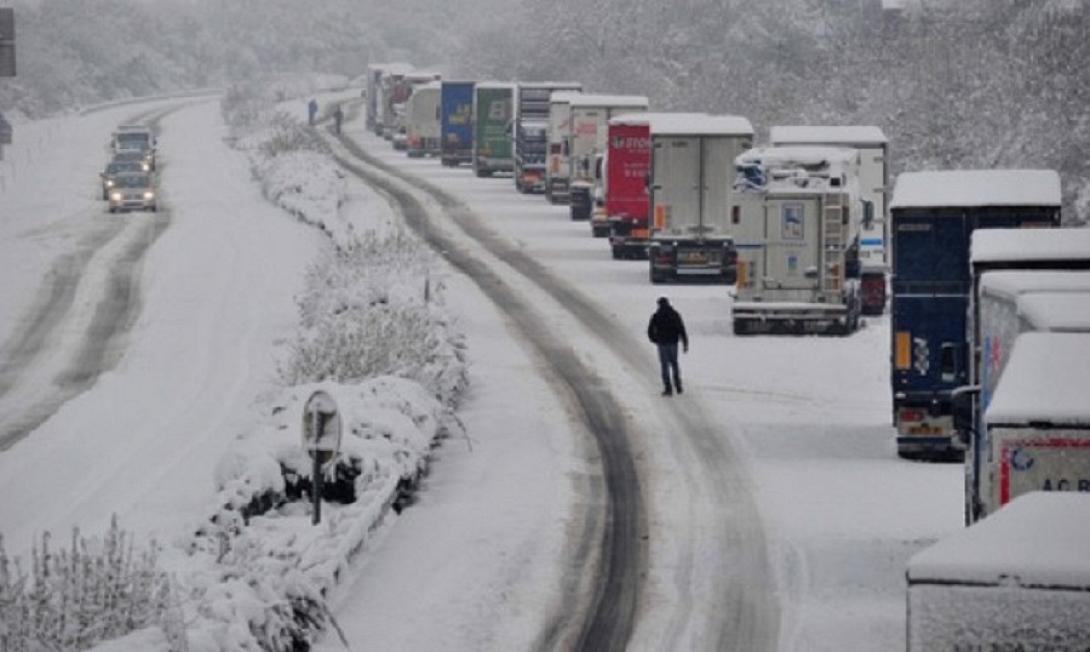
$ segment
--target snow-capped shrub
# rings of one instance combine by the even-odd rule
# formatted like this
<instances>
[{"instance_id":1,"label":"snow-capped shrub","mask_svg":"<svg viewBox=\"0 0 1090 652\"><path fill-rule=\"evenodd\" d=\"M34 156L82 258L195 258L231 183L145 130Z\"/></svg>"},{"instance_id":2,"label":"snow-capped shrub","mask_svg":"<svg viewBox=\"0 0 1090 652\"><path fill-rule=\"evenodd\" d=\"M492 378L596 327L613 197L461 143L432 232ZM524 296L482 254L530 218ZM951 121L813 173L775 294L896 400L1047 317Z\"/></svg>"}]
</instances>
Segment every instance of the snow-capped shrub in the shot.
<instances>
[{"instance_id":1,"label":"snow-capped shrub","mask_svg":"<svg viewBox=\"0 0 1090 652\"><path fill-rule=\"evenodd\" d=\"M122 530L115 516L103 538L85 538L74 528L69 547L54 549L48 531L32 549L30 573L8 557L0 538L0 648L6 652L42 650L85 650L102 641L116 638L155 625L163 630L168 649L183 649L185 639L171 580L158 566L159 547L154 541L138 549L129 534Z\"/></svg>"},{"instance_id":2,"label":"snow-capped shrub","mask_svg":"<svg viewBox=\"0 0 1090 652\"><path fill-rule=\"evenodd\" d=\"M281 367L281 378L288 384L332 380L349 384L380 375L392 375L417 381L445 404L453 405L468 383L463 338L455 329L443 305L441 284L430 284L427 268L431 257L421 243L402 232L380 237L369 233L354 249L333 252L310 269L300 308L302 329L292 346L289 358Z\"/></svg>"}]
</instances>

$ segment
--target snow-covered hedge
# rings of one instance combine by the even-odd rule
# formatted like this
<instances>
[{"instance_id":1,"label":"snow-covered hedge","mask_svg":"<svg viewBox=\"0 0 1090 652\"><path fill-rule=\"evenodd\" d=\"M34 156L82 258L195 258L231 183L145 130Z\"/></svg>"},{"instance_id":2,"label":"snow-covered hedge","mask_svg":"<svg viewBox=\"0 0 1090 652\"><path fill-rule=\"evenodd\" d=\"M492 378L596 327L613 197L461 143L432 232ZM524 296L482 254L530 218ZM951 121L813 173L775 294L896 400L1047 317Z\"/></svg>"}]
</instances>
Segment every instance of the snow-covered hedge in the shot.
<instances>
[{"instance_id":1,"label":"snow-covered hedge","mask_svg":"<svg viewBox=\"0 0 1090 652\"><path fill-rule=\"evenodd\" d=\"M236 444L214 470L216 494L209 507L208 522L184 542L187 573L177 581L186 627L182 642L147 628L99 647L99 652L187 649L192 652L220 652L257 649L290 652L308 649L316 633L335 624L326 605L326 595L390 510L396 510L427 467L430 450L443 438L462 431L453 409L467 382L463 339L445 309L442 285L431 282L432 255L418 240L400 231L354 233L338 213L345 190L326 144L310 129L288 116L269 110L273 100L257 86L234 88L224 99L223 112L267 197L303 221L325 230L335 244L310 268L299 303L299 331L281 364L282 390L259 401L266 418L238 436ZM338 405L344 432L338 455L324 467L322 524L311 526L312 464L301 443L303 406L318 389L328 392Z\"/></svg>"},{"instance_id":2,"label":"snow-covered hedge","mask_svg":"<svg viewBox=\"0 0 1090 652\"><path fill-rule=\"evenodd\" d=\"M281 366L281 376L289 385L318 379L350 383L380 375L392 375L415 380L444 404L453 406L468 383L463 341L443 303L443 285L430 281L431 254L413 237L397 231L383 236L368 234L352 249L332 251L309 270L306 290L300 300L301 330L291 348L290 356Z\"/></svg>"}]
</instances>

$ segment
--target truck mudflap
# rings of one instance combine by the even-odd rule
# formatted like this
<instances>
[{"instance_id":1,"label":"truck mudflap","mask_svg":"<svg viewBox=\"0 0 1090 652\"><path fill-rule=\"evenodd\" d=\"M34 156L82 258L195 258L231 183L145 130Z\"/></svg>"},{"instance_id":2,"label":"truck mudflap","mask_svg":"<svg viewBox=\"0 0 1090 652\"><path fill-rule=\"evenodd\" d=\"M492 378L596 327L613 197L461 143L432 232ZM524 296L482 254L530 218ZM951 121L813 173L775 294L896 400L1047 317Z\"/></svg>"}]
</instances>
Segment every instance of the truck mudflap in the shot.
<instances>
[{"instance_id":1,"label":"truck mudflap","mask_svg":"<svg viewBox=\"0 0 1090 652\"><path fill-rule=\"evenodd\" d=\"M545 189L546 198L551 204L566 205L570 203L570 191L568 178L563 179L549 178L548 185Z\"/></svg>"},{"instance_id":2,"label":"truck mudflap","mask_svg":"<svg viewBox=\"0 0 1090 652\"><path fill-rule=\"evenodd\" d=\"M609 220L604 210L600 207L595 207L591 215L590 222L592 236L597 238L609 237L611 229Z\"/></svg>"},{"instance_id":3,"label":"truck mudflap","mask_svg":"<svg viewBox=\"0 0 1090 652\"><path fill-rule=\"evenodd\" d=\"M645 224L639 226L623 218L609 218L609 237L613 259L646 259L648 255L647 251L649 242L649 230Z\"/></svg>"},{"instance_id":4,"label":"truck mudflap","mask_svg":"<svg viewBox=\"0 0 1090 652\"><path fill-rule=\"evenodd\" d=\"M860 287L861 288L862 310L863 314L872 316L884 314L887 299L886 282L886 275L885 270L863 268Z\"/></svg>"},{"instance_id":5,"label":"truck mudflap","mask_svg":"<svg viewBox=\"0 0 1090 652\"><path fill-rule=\"evenodd\" d=\"M734 333L740 335L772 333L781 334L817 334L846 335L855 331L859 324L859 313L857 308L844 304L796 302L735 302L732 312Z\"/></svg>"}]
</instances>

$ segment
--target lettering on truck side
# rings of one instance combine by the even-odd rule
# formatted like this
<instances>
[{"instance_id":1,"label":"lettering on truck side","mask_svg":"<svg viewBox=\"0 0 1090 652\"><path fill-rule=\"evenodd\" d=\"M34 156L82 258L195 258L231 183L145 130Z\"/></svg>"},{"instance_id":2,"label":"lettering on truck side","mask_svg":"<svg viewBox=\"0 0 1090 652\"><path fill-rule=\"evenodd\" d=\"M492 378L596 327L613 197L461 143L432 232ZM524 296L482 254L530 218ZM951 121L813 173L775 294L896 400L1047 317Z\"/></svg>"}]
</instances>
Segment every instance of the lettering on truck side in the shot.
<instances>
[{"instance_id":1,"label":"lettering on truck side","mask_svg":"<svg viewBox=\"0 0 1090 652\"><path fill-rule=\"evenodd\" d=\"M1071 438L1021 439L1004 439L999 444L999 475L998 498L1000 507L1019 495L1037 490L1090 492L1090 439Z\"/></svg>"}]
</instances>

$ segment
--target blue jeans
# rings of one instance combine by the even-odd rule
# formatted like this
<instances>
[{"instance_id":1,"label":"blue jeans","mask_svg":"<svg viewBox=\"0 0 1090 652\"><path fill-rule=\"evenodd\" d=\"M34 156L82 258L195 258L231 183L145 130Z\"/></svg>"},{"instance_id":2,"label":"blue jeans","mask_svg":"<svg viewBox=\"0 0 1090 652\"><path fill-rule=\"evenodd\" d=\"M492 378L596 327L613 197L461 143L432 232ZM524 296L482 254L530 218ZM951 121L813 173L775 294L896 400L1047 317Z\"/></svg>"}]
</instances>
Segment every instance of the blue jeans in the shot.
<instances>
[{"instance_id":1,"label":"blue jeans","mask_svg":"<svg viewBox=\"0 0 1090 652\"><path fill-rule=\"evenodd\" d=\"M673 385L680 391L681 387L680 372L678 361L678 344L658 344L658 350L663 384L665 390L671 390L671 371L672 369Z\"/></svg>"}]
</instances>

